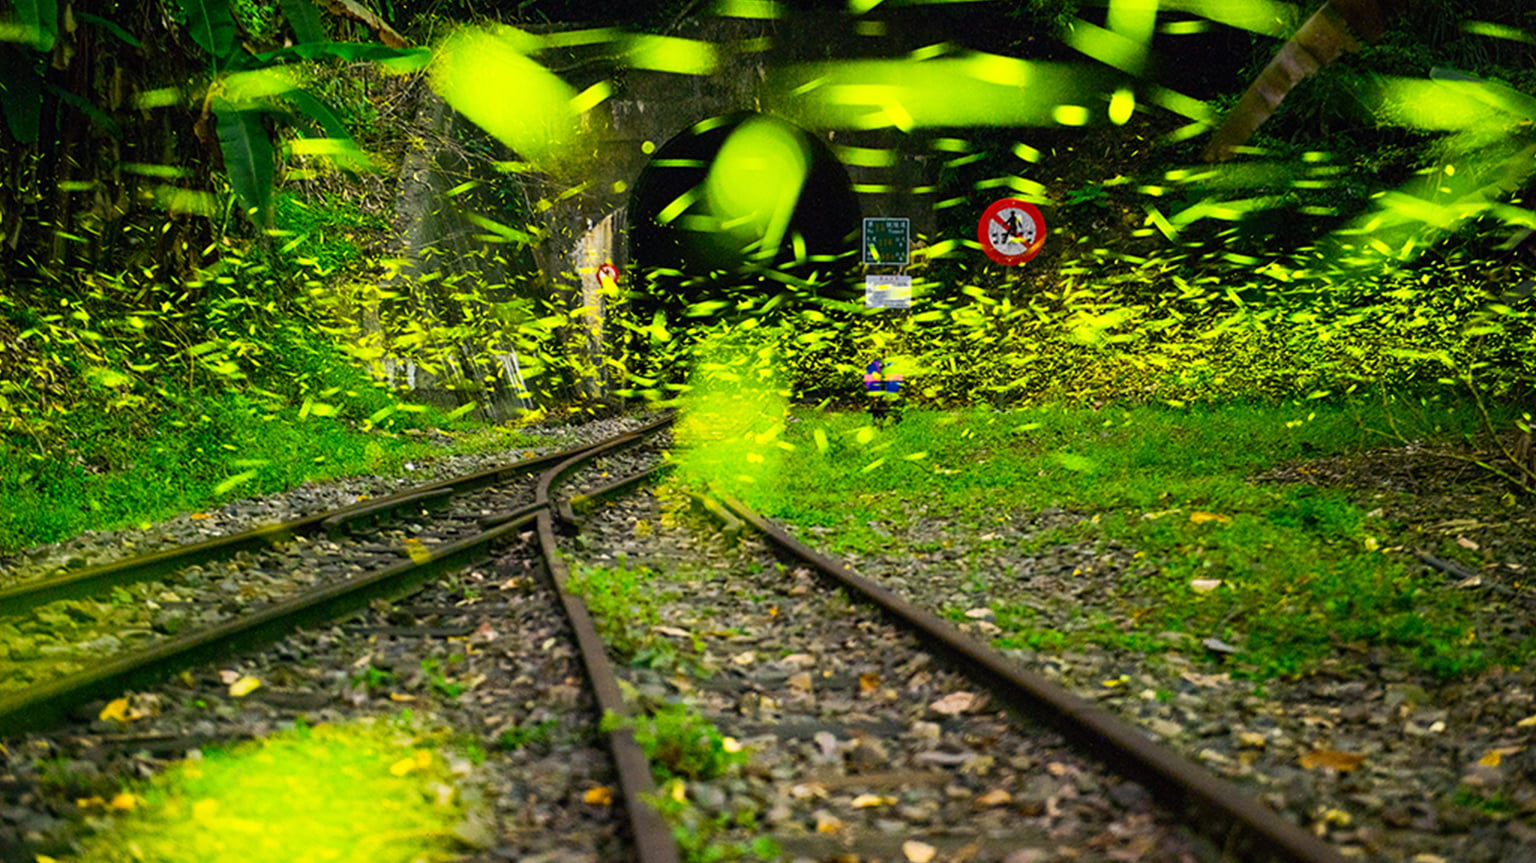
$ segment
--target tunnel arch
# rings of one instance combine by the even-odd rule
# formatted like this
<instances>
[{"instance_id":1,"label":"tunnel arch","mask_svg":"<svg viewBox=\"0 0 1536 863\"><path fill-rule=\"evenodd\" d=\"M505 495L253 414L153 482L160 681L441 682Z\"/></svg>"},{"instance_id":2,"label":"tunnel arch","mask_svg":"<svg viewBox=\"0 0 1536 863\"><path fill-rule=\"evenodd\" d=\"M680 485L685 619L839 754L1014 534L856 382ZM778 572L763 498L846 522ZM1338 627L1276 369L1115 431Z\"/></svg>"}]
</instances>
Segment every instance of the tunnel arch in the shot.
<instances>
[{"instance_id":1,"label":"tunnel arch","mask_svg":"<svg viewBox=\"0 0 1536 863\"><path fill-rule=\"evenodd\" d=\"M856 262L862 211L847 171L824 142L803 129L779 118L749 110L704 120L680 132L654 152L635 180L627 207L629 260L636 268L641 305L687 307L709 300L737 301L745 293L764 296L790 290L845 293L843 283ZM780 237L770 250L758 244L744 246L720 227L712 212L706 184L722 150L744 128L767 129L799 144L806 157L805 178Z\"/></svg>"}]
</instances>

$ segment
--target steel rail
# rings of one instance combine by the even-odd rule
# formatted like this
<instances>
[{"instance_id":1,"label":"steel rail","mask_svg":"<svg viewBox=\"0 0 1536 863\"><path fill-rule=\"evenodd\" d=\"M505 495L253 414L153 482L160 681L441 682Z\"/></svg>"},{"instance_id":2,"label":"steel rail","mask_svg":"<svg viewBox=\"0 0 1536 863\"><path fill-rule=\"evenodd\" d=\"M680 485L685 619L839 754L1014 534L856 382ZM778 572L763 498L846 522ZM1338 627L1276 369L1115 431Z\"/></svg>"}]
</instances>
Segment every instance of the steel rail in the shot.
<instances>
[{"instance_id":1,"label":"steel rail","mask_svg":"<svg viewBox=\"0 0 1536 863\"><path fill-rule=\"evenodd\" d=\"M550 496L553 484L585 462L623 446L632 445L672 421L667 417L607 441L472 475L494 479L532 463L558 463L540 475L535 502L497 516L497 524L479 534L444 545L421 556L350 580L324 585L218 625L162 642L84 671L0 697L0 736L42 729L66 719L80 704L159 680L176 671L271 642L300 628L351 616L378 599L397 600L417 591L429 579L442 572L486 562L496 547L514 541L525 526L534 525L542 557L577 642L600 711L622 717L630 714L585 601L567 589L568 570L557 549ZM647 758L627 725L606 732L640 863L679 863L681 855L670 828L648 799L657 793ZM346 508L342 511L372 518L388 508L437 498L436 492L455 481L450 480L402 493L397 502ZM587 498L613 496L655 474L655 469L594 491ZM302 520L307 525L320 526L330 517L333 529L344 529L347 519L334 520L335 513L325 513ZM263 531L251 531L241 541L267 536Z\"/></svg>"},{"instance_id":2,"label":"steel rail","mask_svg":"<svg viewBox=\"0 0 1536 863\"><path fill-rule=\"evenodd\" d=\"M852 565L816 551L734 498L725 498L725 505L782 550L848 589L853 596L869 602L974 673L1014 707L1043 720L1075 740L1100 760L1147 785L1165 804L1195 816L1211 816L1226 832L1224 854L1240 851L1241 859L1293 863L1345 863L1346 859L1338 850L1272 811L1244 791L1158 743L1140 729L1049 680L1023 668L1008 657L957 629L954 625L904 600L893 592L854 571ZM1202 828L1209 835L1218 832L1210 827Z\"/></svg>"},{"instance_id":3,"label":"steel rail","mask_svg":"<svg viewBox=\"0 0 1536 863\"><path fill-rule=\"evenodd\" d=\"M646 435L670 425L674 418L669 415L630 432L614 438L576 454L542 474L536 488L535 503L551 506L556 512L557 520L564 524L574 526L577 522L570 499L551 500L551 487L592 458L617 450L640 444Z\"/></svg>"},{"instance_id":4,"label":"steel rail","mask_svg":"<svg viewBox=\"0 0 1536 863\"><path fill-rule=\"evenodd\" d=\"M0 591L0 615L16 615L50 602L91 596L115 586L146 580L191 565L226 559L241 551L262 549L298 536L317 535L331 526L419 502L426 503L438 492L460 493L479 489L550 465L564 463L593 446L585 445L407 489L383 498L363 500L347 506L286 522L261 526L240 533L93 566L53 578L17 585ZM641 428L641 432L657 425L653 422ZM627 438L638 432L629 432L619 437Z\"/></svg>"},{"instance_id":5,"label":"steel rail","mask_svg":"<svg viewBox=\"0 0 1536 863\"><path fill-rule=\"evenodd\" d=\"M536 520L539 543L550 576L572 629L597 703L604 716L629 717L631 712L623 697L617 678L607 658L607 648L598 633L585 601L567 589L569 570L559 552L551 511L545 507L540 509ZM647 799L657 794L649 762L628 725L620 725L606 732L640 863L680 863L680 851L669 827Z\"/></svg>"},{"instance_id":6,"label":"steel rail","mask_svg":"<svg viewBox=\"0 0 1536 863\"><path fill-rule=\"evenodd\" d=\"M153 683L177 671L274 641L298 628L323 623L358 612L377 599L394 600L414 592L431 577L450 570L483 563L490 558L493 547L516 539L518 530L531 522L542 507L528 504L521 516L489 531L433 549L418 560L410 560L346 581L324 585L217 625L156 644L130 654L106 660L96 667L0 697L0 736L45 728L66 718L72 708L96 698L113 696L133 687Z\"/></svg>"}]
</instances>

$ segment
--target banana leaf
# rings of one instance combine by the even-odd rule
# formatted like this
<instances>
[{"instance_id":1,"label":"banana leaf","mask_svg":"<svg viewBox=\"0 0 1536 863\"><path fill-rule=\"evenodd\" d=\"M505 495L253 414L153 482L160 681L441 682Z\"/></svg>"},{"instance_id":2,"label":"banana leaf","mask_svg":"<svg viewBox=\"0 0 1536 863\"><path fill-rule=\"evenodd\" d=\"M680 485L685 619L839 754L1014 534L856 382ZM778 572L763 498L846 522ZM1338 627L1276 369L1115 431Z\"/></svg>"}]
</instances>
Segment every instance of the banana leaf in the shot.
<instances>
[{"instance_id":1,"label":"banana leaf","mask_svg":"<svg viewBox=\"0 0 1536 863\"><path fill-rule=\"evenodd\" d=\"M217 130L226 170L235 193L254 222L264 227L271 221L271 202L275 172L274 151L270 137L262 122L262 112L253 110L236 110L216 100L214 106L217 122Z\"/></svg>"}]
</instances>

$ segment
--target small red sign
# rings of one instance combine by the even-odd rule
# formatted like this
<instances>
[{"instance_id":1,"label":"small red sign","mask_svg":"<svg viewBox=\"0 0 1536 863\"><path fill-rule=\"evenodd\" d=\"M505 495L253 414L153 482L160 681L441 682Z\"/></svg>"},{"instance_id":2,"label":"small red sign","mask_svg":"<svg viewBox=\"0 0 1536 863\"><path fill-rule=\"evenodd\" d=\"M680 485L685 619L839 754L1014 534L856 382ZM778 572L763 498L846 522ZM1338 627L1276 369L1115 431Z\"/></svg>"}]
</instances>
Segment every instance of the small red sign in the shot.
<instances>
[{"instance_id":1,"label":"small red sign","mask_svg":"<svg viewBox=\"0 0 1536 863\"><path fill-rule=\"evenodd\" d=\"M978 224L978 239L988 257L997 263L1009 266L1021 265L1036 256L1043 246L1047 232L1043 215L1035 205L1015 198L1004 198L993 203L983 214Z\"/></svg>"},{"instance_id":2,"label":"small red sign","mask_svg":"<svg viewBox=\"0 0 1536 863\"><path fill-rule=\"evenodd\" d=\"M616 266L610 262L606 262L598 268L597 275L600 283L607 282L617 283L619 272Z\"/></svg>"}]
</instances>

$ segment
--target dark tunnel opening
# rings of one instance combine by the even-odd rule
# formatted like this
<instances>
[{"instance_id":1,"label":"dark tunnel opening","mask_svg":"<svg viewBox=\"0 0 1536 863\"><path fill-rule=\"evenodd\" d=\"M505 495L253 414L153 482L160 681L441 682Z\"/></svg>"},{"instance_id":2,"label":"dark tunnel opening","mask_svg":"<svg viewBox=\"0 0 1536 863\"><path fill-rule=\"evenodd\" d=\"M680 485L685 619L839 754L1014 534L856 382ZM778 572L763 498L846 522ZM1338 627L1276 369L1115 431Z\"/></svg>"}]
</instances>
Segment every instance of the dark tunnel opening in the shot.
<instances>
[{"instance_id":1,"label":"dark tunnel opening","mask_svg":"<svg viewBox=\"0 0 1536 863\"><path fill-rule=\"evenodd\" d=\"M636 304L641 313L706 308L742 307L750 315L774 298L795 294L845 295L849 290L844 283L856 262L861 211L847 171L823 142L791 123L754 112L742 112L703 121L673 137L655 153L637 178L629 203L629 256L638 269ZM711 175L729 142L763 130L804 156L804 179L785 222L743 232L710 194L722 178ZM731 176L737 185L772 184L784 179L774 174L775 164L765 164L763 171L737 171Z\"/></svg>"}]
</instances>

